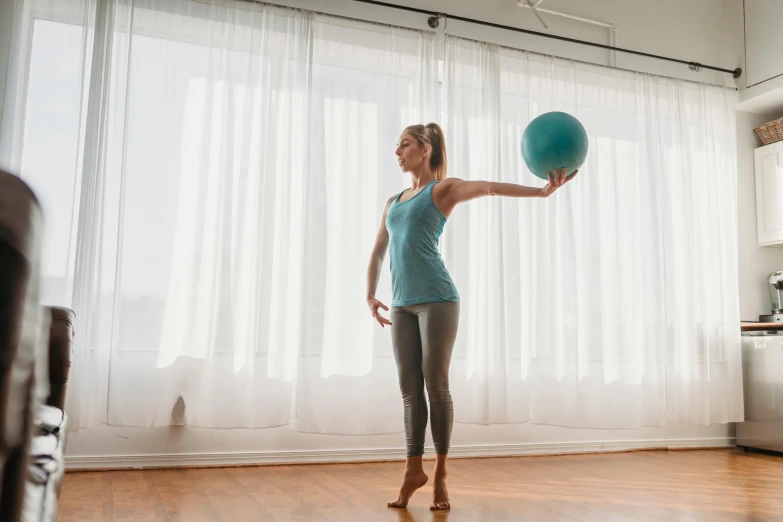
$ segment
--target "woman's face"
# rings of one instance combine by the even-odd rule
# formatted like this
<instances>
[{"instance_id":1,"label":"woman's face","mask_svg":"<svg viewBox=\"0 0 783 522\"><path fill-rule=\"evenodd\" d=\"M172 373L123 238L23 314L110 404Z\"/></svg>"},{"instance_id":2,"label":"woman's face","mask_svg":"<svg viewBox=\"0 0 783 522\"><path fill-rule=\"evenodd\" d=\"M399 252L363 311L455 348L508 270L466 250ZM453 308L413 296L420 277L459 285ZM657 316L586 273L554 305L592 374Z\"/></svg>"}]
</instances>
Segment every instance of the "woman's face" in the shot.
<instances>
[{"instance_id":1,"label":"woman's face","mask_svg":"<svg viewBox=\"0 0 783 522\"><path fill-rule=\"evenodd\" d=\"M398 158L398 164L403 172L409 172L417 170L423 164L428 161L429 147L426 145L421 145L415 137L408 132L404 132L400 137L396 151Z\"/></svg>"}]
</instances>

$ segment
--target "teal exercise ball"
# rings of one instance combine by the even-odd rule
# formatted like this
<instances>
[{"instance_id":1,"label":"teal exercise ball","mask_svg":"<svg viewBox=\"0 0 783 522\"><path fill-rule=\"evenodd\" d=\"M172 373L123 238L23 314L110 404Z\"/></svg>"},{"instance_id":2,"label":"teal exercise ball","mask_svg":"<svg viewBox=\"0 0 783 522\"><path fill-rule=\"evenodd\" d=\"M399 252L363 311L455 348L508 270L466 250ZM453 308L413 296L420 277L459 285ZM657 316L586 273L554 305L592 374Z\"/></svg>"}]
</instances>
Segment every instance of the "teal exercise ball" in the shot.
<instances>
[{"instance_id":1,"label":"teal exercise ball","mask_svg":"<svg viewBox=\"0 0 783 522\"><path fill-rule=\"evenodd\" d=\"M554 173L565 167L567 176L571 176L585 161L588 149L588 137L583 125L572 115L562 112L549 112L540 115L532 120L524 131L521 143L521 151L523 159L532 173L538 177L546 180L548 172Z\"/></svg>"}]
</instances>

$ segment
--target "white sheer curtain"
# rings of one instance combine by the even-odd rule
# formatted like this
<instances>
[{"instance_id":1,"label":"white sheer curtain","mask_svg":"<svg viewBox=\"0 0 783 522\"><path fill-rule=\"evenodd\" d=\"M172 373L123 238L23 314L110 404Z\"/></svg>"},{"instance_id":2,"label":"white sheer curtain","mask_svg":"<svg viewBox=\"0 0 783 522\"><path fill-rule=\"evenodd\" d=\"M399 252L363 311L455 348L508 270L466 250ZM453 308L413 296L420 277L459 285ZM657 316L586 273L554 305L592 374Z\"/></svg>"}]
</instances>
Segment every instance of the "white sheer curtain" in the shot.
<instances>
[{"instance_id":1,"label":"white sheer curtain","mask_svg":"<svg viewBox=\"0 0 783 522\"><path fill-rule=\"evenodd\" d=\"M728 90L585 65L447 37L444 48L434 34L348 20L296 10L229 0L27 0L19 10L0 141L0 159L33 185L43 202L47 220L43 273L45 301L75 307L79 323L68 405L74 429L101 424L144 426L266 427L288 425L305 432L355 434L400 432L402 408L388 332L370 320L364 301L366 264L386 199L406 186L392 155L398 135L407 124L441 120L447 136L451 176L540 184L521 164L518 146L525 124L538 113L554 109L571 111L585 123L591 140L590 159L577 181L548 201L479 200L457 210L448 224L442 250L463 296L461 325L451 375L457 421L481 424L523 422L596 427L629 427L677 422L725 422L742 418L736 273L734 94ZM380 283L379 298L389 302L388 265Z\"/></svg>"},{"instance_id":2,"label":"white sheer curtain","mask_svg":"<svg viewBox=\"0 0 783 522\"><path fill-rule=\"evenodd\" d=\"M392 156L400 130L413 122L436 119L438 91L435 35L246 2L167 0L25 4L25 28L32 36L31 55L15 74L21 94L11 101L24 109L5 121L21 130L2 135L11 163L44 195L50 209L46 300L75 307L79 315L78 343L68 407L77 428L100 424L152 426L175 423L220 427L266 427L291 424L305 431L363 433L399 431L402 410L387 330L375 331L364 301L366 264L386 198L405 187ZM45 95L57 83L70 88L58 101L70 110L58 115ZM30 152L44 150L64 137L60 161L45 161ZM106 46L92 45L92 34L100 35ZM46 131L53 122L62 135ZM24 66L37 73L26 80ZM38 133L24 144L19 136Z\"/></svg>"},{"instance_id":3,"label":"white sheer curtain","mask_svg":"<svg viewBox=\"0 0 783 522\"><path fill-rule=\"evenodd\" d=\"M450 37L446 42L445 127L452 176L536 185L541 183L525 167L518 148L526 124L541 113L559 109L575 115L586 127L590 141L589 159L576 179L549 200L486 199L471 203L452 214L444 244L445 257L465 300L453 377L457 399L456 420L479 423L529 422L577 427L618 428L659 425L671 422L724 423L743 418L737 271L735 92L725 89L573 62Z\"/></svg>"}]
</instances>

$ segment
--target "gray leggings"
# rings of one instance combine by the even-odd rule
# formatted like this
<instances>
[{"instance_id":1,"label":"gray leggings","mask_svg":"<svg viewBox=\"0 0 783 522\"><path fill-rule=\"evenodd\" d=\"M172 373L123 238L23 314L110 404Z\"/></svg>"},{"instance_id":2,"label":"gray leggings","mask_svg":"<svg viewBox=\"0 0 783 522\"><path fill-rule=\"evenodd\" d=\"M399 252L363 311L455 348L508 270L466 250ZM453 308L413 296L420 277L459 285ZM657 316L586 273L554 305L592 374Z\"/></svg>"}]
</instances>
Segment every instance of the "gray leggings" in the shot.
<instances>
[{"instance_id":1,"label":"gray leggings","mask_svg":"<svg viewBox=\"0 0 783 522\"><path fill-rule=\"evenodd\" d=\"M392 307L390 313L392 341L404 406L404 418L408 457L423 455L428 413L424 394L425 384L430 404L431 430L436 453L443 455L448 454L453 421L453 406L449 386L449 367L453 348L457 333L459 316L459 302L434 302L401 307Z\"/></svg>"}]
</instances>

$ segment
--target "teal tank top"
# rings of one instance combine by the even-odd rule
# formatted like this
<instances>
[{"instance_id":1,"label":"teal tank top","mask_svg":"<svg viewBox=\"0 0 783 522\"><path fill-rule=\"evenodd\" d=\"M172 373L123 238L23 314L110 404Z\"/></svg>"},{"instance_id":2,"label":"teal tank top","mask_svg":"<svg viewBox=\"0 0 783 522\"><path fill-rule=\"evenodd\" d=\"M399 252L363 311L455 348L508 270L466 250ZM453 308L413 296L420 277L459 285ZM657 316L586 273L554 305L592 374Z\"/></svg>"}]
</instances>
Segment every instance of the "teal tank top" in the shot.
<instances>
[{"instance_id":1,"label":"teal tank top","mask_svg":"<svg viewBox=\"0 0 783 522\"><path fill-rule=\"evenodd\" d=\"M433 181L407 201L399 202L402 192L393 199L387 211L386 226L389 237L390 264L392 281L392 306L398 307L430 302L445 301L459 301L459 295L440 255L438 244L447 219L434 203L432 191L437 181Z\"/></svg>"}]
</instances>

